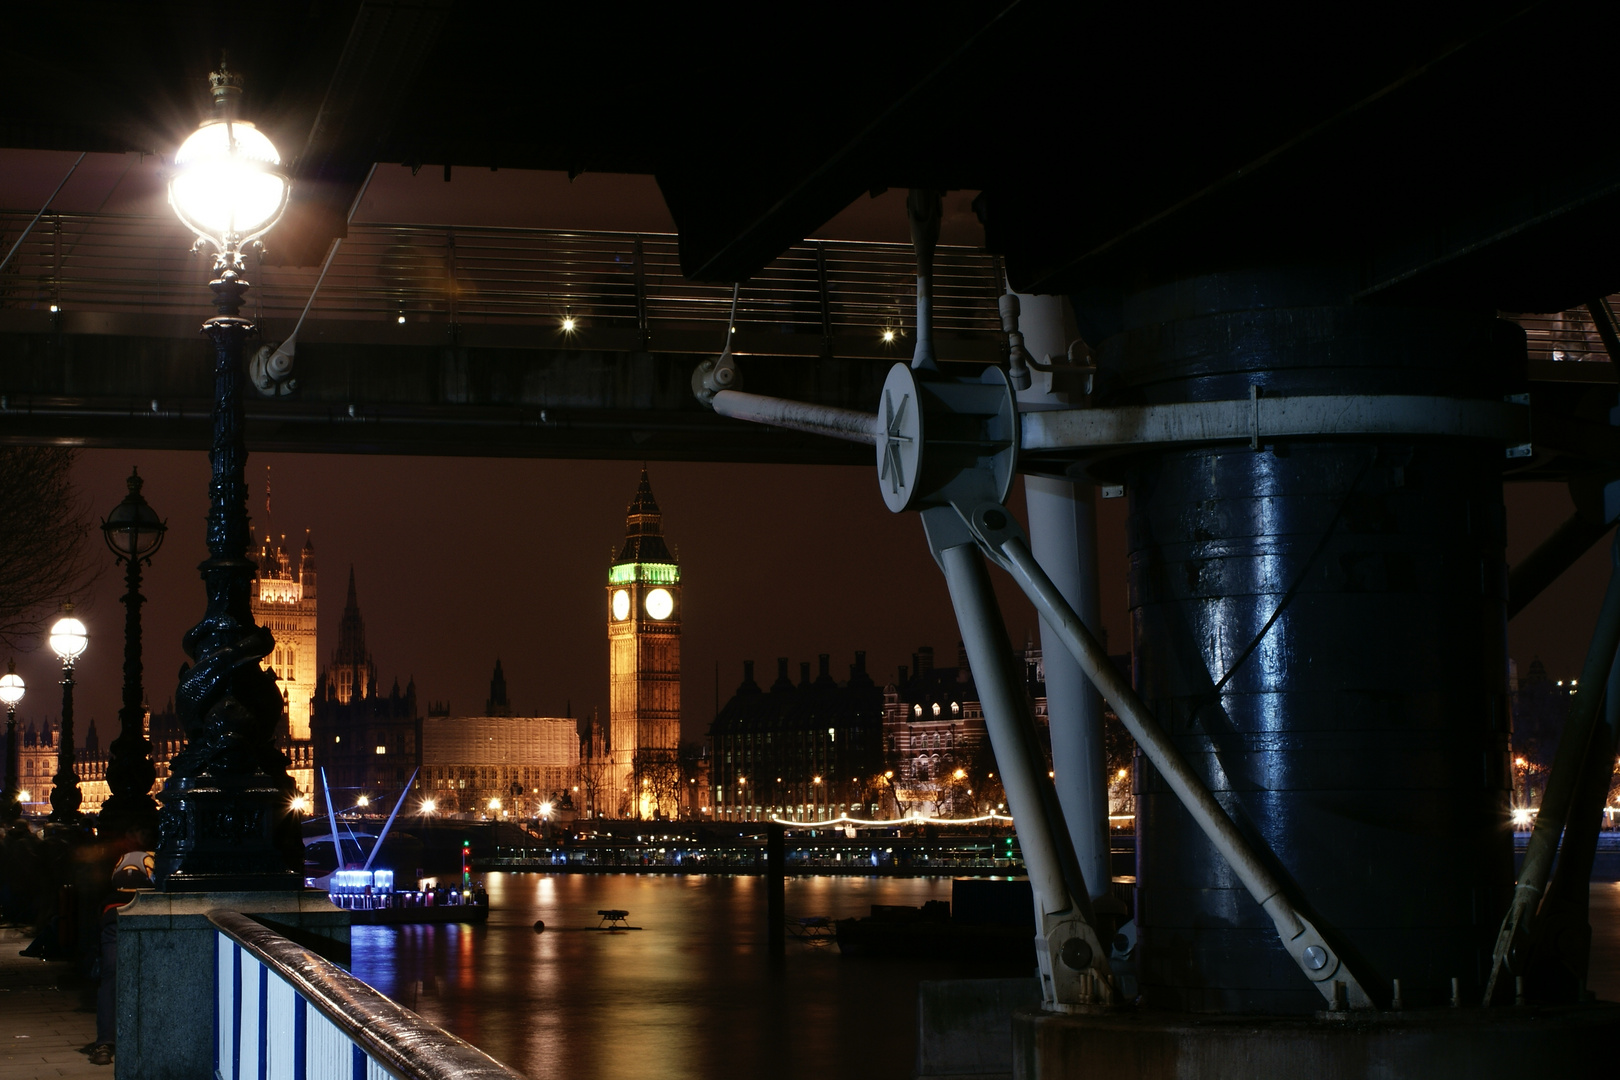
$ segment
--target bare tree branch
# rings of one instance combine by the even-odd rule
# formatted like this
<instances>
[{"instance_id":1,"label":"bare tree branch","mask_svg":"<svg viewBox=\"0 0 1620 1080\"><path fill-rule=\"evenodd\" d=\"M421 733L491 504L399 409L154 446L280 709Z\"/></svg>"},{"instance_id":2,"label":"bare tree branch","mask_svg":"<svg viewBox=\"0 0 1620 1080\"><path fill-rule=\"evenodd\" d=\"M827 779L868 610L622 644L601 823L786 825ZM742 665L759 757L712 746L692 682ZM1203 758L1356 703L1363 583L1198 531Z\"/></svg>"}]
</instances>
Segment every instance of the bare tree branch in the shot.
<instances>
[{"instance_id":1,"label":"bare tree branch","mask_svg":"<svg viewBox=\"0 0 1620 1080\"><path fill-rule=\"evenodd\" d=\"M56 447L0 447L0 646L28 651L36 647L46 622L64 600L84 591L102 568L94 557L89 516L71 479L75 451Z\"/></svg>"}]
</instances>

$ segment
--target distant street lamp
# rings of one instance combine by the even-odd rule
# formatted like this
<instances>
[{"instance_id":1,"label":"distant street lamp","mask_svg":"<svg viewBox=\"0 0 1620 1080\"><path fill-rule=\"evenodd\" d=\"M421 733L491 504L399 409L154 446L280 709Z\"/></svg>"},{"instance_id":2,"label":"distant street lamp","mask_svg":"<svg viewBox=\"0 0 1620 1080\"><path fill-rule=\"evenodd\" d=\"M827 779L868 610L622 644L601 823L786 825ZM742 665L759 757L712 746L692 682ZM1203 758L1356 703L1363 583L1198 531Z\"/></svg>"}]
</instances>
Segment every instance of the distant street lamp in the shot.
<instances>
[{"instance_id":1,"label":"distant street lamp","mask_svg":"<svg viewBox=\"0 0 1620 1080\"><path fill-rule=\"evenodd\" d=\"M158 812L150 793L156 774L150 758L151 747L143 729L142 647L140 609L144 599L140 592L142 563L148 564L163 542L166 525L141 495L142 480L132 468L125 497L102 523L102 532L117 561L126 565L124 682L119 735L110 743L106 775L110 793L99 814L98 833L104 838L127 836L146 848L156 841Z\"/></svg>"},{"instance_id":2,"label":"distant street lamp","mask_svg":"<svg viewBox=\"0 0 1620 1080\"><path fill-rule=\"evenodd\" d=\"M62 615L51 628L48 642L63 664L63 698L56 774L52 779L53 787L50 797L52 809L47 821L61 825L80 826L84 822L79 810L82 800L78 778L74 770L75 759L73 721L73 674L75 662L83 653L87 645L88 637L84 623L72 615L73 605L68 602L63 604Z\"/></svg>"},{"instance_id":3,"label":"distant street lamp","mask_svg":"<svg viewBox=\"0 0 1620 1080\"><path fill-rule=\"evenodd\" d=\"M8 661L7 673L0 677L0 703L4 703L7 709L5 774L4 787L0 792L0 820L7 822L15 821L22 814L19 798L19 751L17 739L15 714L17 705L24 696L25 686L23 679L16 672L14 658Z\"/></svg>"},{"instance_id":4,"label":"distant street lamp","mask_svg":"<svg viewBox=\"0 0 1620 1080\"><path fill-rule=\"evenodd\" d=\"M210 557L200 567L208 595L206 615L182 640L193 663L183 670L175 702L187 736L186 749L174 758L163 791L155 877L160 890L296 890L302 879L289 865L298 835L283 825L296 784L286 772L287 760L273 739L284 706L272 672L260 663L274 648L273 634L255 624L250 607L250 588L256 567L247 554L249 539L242 385L244 342L255 326L239 316L247 283L241 276L244 250L277 223L287 204L289 185L271 140L235 115L242 81L223 66L210 76L216 112L177 151L168 197L181 221L199 237L193 250L213 247L215 278L210 284L218 314L202 326L215 348L210 501L206 532Z\"/></svg>"}]
</instances>

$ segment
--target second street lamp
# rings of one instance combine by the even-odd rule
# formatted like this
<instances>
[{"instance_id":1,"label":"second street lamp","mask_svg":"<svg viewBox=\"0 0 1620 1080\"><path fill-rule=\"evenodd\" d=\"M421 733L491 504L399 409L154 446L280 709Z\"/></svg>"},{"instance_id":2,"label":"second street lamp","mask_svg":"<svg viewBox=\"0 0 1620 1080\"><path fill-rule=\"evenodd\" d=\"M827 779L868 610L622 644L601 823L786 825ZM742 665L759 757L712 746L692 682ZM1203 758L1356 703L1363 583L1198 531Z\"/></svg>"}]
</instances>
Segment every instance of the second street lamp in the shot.
<instances>
[{"instance_id":1,"label":"second street lamp","mask_svg":"<svg viewBox=\"0 0 1620 1080\"><path fill-rule=\"evenodd\" d=\"M106 775L110 794L99 813L98 832L103 838L125 835L146 849L155 842L157 833L157 807L150 794L156 773L150 758L150 744L144 732L141 623L141 566L149 562L163 542L166 526L141 495L142 480L135 469L127 480L128 494L101 524L105 539L118 561L126 565L124 682L119 735L110 743Z\"/></svg>"},{"instance_id":2,"label":"second street lamp","mask_svg":"<svg viewBox=\"0 0 1620 1080\"><path fill-rule=\"evenodd\" d=\"M63 604L62 615L50 629L49 644L63 664L63 688L62 711L58 747L58 769L52 780L50 799L52 810L47 821L60 825L76 827L82 826L83 818L79 810L82 800L78 777L74 770L75 760L73 701L74 665L87 646L88 636L83 622L74 616L72 602Z\"/></svg>"},{"instance_id":3,"label":"second street lamp","mask_svg":"<svg viewBox=\"0 0 1620 1080\"><path fill-rule=\"evenodd\" d=\"M293 890L303 879L292 869L300 846L295 819L287 810L297 789L273 736L284 705L273 674L261 662L274 648L273 634L254 623L249 594L256 567L248 555L243 396L243 350L254 324L238 316L248 283L241 278L244 247L273 226L287 205L288 185L271 140L235 115L241 80L223 67L210 76L217 111L177 150L169 200L184 224L215 251L212 289L218 314L202 326L214 347L213 441L207 538L209 557L200 567L208 596L205 617L184 636L183 647L192 660L183 670L175 701L187 738L185 749L172 760L162 794L155 876L160 890Z\"/></svg>"},{"instance_id":4,"label":"second street lamp","mask_svg":"<svg viewBox=\"0 0 1620 1080\"><path fill-rule=\"evenodd\" d=\"M7 712L4 789L0 793L0 820L7 822L15 821L22 814L19 798L19 757L15 718L16 706L24 696L25 686L23 679L16 673L15 660L9 660L6 674L0 677L0 702L6 706Z\"/></svg>"}]
</instances>

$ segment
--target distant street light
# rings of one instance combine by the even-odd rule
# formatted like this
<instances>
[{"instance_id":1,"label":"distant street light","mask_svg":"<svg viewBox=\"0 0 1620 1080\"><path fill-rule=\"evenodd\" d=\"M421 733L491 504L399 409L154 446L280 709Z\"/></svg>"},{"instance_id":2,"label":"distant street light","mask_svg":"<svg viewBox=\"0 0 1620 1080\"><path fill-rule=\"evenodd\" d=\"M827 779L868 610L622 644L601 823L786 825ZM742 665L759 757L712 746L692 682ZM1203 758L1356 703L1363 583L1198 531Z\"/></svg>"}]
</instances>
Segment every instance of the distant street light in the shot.
<instances>
[{"instance_id":1,"label":"distant street light","mask_svg":"<svg viewBox=\"0 0 1620 1080\"><path fill-rule=\"evenodd\" d=\"M284 706L272 672L261 663L274 649L273 635L254 623L249 597L256 564L250 559L242 392L244 342L255 326L239 316L248 284L242 277L244 250L276 224L288 203L289 185L271 140L236 115L242 80L223 65L209 76L216 110L177 150L168 197L179 219L199 237L192 250L213 247L215 279L210 282L218 315L202 325L214 348L210 505L206 529L209 557L200 568L208 596L206 615L184 638L184 648L193 661L183 672L175 700L187 737L186 749L174 759L164 789L155 878L160 889L260 890L297 888L300 878L277 843L279 829L296 788L274 736Z\"/></svg>"},{"instance_id":2,"label":"distant street light","mask_svg":"<svg viewBox=\"0 0 1620 1080\"><path fill-rule=\"evenodd\" d=\"M4 703L7 709L5 774L4 787L0 792L0 819L8 822L15 821L21 814L19 795L19 751L17 739L15 714L17 705L24 696L25 686L23 679L16 672L14 658L8 661L7 673L0 677L0 703Z\"/></svg>"},{"instance_id":3,"label":"distant street light","mask_svg":"<svg viewBox=\"0 0 1620 1080\"><path fill-rule=\"evenodd\" d=\"M420 812L424 814L432 814L436 809L436 800L432 799L424 799L420 805Z\"/></svg>"},{"instance_id":4,"label":"distant street light","mask_svg":"<svg viewBox=\"0 0 1620 1080\"><path fill-rule=\"evenodd\" d=\"M72 615L73 605L68 602L63 604L62 615L51 628L47 641L63 665L63 698L56 773L52 779L53 787L50 797L52 811L47 821L61 825L82 827L83 819L79 811L82 800L78 778L74 770L75 760L73 721L73 666L87 646L88 637L84 623Z\"/></svg>"},{"instance_id":5,"label":"distant street light","mask_svg":"<svg viewBox=\"0 0 1620 1080\"><path fill-rule=\"evenodd\" d=\"M127 482L128 493L101 524L103 535L117 562L126 564L124 682L119 735L109 744L106 777L110 793L98 816L98 833L103 839L126 835L144 850L156 843L158 809L150 794L156 773L150 758L150 745L143 730L142 646L140 609L144 599L140 593L142 563L148 564L163 542L166 525L141 495L142 479L134 468Z\"/></svg>"},{"instance_id":6,"label":"distant street light","mask_svg":"<svg viewBox=\"0 0 1620 1080\"><path fill-rule=\"evenodd\" d=\"M357 806L361 808L369 806L370 799L367 796L362 794L357 799Z\"/></svg>"}]
</instances>

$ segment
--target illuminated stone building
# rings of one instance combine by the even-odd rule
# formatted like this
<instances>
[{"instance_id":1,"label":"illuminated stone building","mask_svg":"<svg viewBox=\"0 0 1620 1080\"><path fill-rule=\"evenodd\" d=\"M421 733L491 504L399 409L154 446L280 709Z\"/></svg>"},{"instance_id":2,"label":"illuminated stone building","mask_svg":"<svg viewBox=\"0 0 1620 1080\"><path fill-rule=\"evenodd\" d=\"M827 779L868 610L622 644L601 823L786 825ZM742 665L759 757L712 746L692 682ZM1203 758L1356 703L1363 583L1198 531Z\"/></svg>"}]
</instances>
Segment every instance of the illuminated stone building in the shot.
<instances>
[{"instance_id":1,"label":"illuminated stone building","mask_svg":"<svg viewBox=\"0 0 1620 1080\"><path fill-rule=\"evenodd\" d=\"M897 680L883 688L883 770L893 773L891 809L903 813L917 812L929 815L971 816L1000 807L1003 798L989 741L979 697L965 653L959 643L955 667L936 667L933 647L923 646L913 654L911 666L900 666ZM1132 744L1111 712L1104 711L1106 753L1110 762L1109 795L1110 813L1128 812L1132 804L1128 768ZM1045 756L1051 762L1044 663L1040 647L1028 640L1022 651L1025 690L1031 703ZM1129 673L1131 657L1127 654L1109 658L1122 672Z\"/></svg>"},{"instance_id":2,"label":"illuminated stone building","mask_svg":"<svg viewBox=\"0 0 1620 1080\"><path fill-rule=\"evenodd\" d=\"M58 738L59 732L55 723L47 718L37 729L33 723L20 723L17 730L18 748L19 799L26 815L46 815L51 812L50 795L54 787L53 778L57 770ZM97 813L110 793L105 777L107 751L101 746L95 722L92 718L86 729L82 745L76 747L74 771L79 778L82 800L79 810L85 814Z\"/></svg>"},{"instance_id":3,"label":"illuminated stone building","mask_svg":"<svg viewBox=\"0 0 1620 1080\"><path fill-rule=\"evenodd\" d=\"M600 803L606 814L647 819L676 816L683 777L678 758L681 726L680 693L681 580L679 567L662 534L662 518L645 467L628 510L625 540L608 573L607 597L610 662L610 700L607 748L610 763ZM616 809L610 795L619 795Z\"/></svg>"},{"instance_id":4,"label":"illuminated stone building","mask_svg":"<svg viewBox=\"0 0 1620 1080\"><path fill-rule=\"evenodd\" d=\"M354 573L351 566L338 643L326 668L321 671L312 703L310 723L314 770L324 769L336 804L400 790L421 762L422 719L418 712L414 679L402 691L396 678L388 695L379 694L376 667L366 647L364 623L359 611Z\"/></svg>"},{"instance_id":5,"label":"illuminated stone building","mask_svg":"<svg viewBox=\"0 0 1620 1080\"><path fill-rule=\"evenodd\" d=\"M885 814L882 742L885 697L866 671L865 653L857 650L847 683L839 684L830 675L830 654L819 655L819 674L812 681L809 662L801 662L799 683L790 680L788 658L778 658L777 680L764 692L755 681L753 661L745 661L743 682L717 716L710 733L710 780L714 814L717 820L762 820L774 817L797 821L823 820L845 814L859 818Z\"/></svg>"},{"instance_id":6,"label":"illuminated stone building","mask_svg":"<svg viewBox=\"0 0 1620 1080\"><path fill-rule=\"evenodd\" d=\"M457 813L499 819L524 819L536 817L542 804L574 808L574 790L579 784L580 748L577 722L570 718L513 716L507 697L504 673L497 660L485 716L453 717L432 711L422 725L422 774L417 786L423 799L432 799L436 813Z\"/></svg>"},{"instance_id":7,"label":"illuminated stone building","mask_svg":"<svg viewBox=\"0 0 1620 1080\"><path fill-rule=\"evenodd\" d=\"M258 554L258 573L252 585L251 610L256 622L272 631L275 639L274 650L262 663L274 672L286 706L289 737L294 740L309 739L310 700L315 694L318 662L316 569L314 548L309 537L295 557L286 546L285 537L266 536Z\"/></svg>"}]
</instances>

